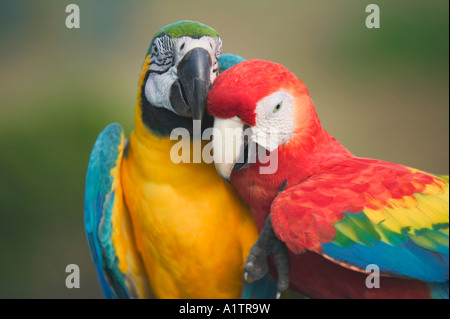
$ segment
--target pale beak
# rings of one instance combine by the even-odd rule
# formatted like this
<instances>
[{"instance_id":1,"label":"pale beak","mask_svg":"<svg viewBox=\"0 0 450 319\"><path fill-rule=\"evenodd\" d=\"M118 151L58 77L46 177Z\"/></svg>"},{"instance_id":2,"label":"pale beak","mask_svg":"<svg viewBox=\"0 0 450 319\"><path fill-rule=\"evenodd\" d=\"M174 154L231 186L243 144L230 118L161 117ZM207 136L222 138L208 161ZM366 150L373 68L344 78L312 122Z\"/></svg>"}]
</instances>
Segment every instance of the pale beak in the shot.
<instances>
[{"instance_id":1,"label":"pale beak","mask_svg":"<svg viewBox=\"0 0 450 319\"><path fill-rule=\"evenodd\" d=\"M213 138L213 157L216 169L220 176L228 182L230 183L230 176L237 162L244 162L243 156L245 146L243 130L244 132L244 123L237 117L229 119L222 119L216 118L214 119Z\"/></svg>"}]
</instances>

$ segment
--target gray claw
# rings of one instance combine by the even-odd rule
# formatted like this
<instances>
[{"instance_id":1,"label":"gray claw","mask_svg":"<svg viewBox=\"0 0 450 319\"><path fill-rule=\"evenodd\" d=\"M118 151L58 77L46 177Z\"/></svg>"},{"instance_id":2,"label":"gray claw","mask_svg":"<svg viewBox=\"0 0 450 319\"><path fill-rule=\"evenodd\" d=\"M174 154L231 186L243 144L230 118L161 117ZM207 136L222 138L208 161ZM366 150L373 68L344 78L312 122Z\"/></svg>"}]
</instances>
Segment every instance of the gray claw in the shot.
<instances>
[{"instance_id":1,"label":"gray claw","mask_svg":"<svg viewBox=\"0 0 450 319\"><path fill-rule=\"evenodd\" d=\"M268 267L267 260L268 255L265 251L255 244L252 248L245 264L245 272L247 275L247 280L249 277L254 280L258 280L262 278L268 271Z\"/></svg>"},{"instance_id":2,"label":"gray claw","mask_svg":"<svg viewBox=\"0 0 450 319\"><path fill-rule=\"evenodd\" d=\"M248 283L249 279L258 280L262 278L268 271L268 257L272 252L273 254L275 265L278 273L277 290L276 298L279 299L281 297L281 293L289 288L289 255L285 244L277 238L272 228L270 214L266 219L265 224L256 243L252 246L244 268L244 278ZM286 183L283 183L281 191L284 189Z\"/></svg>"},{"instance_id":3,"label":"gray claw","mask_svg":"<svg viewBox=\"0 0 450 319\"><path fill-rule=\"evenodd\" d=\"M278 275L277 285L277 289L280 293L283 292L289 288L289 282L290 284L289 275L289 257L287 249L283 242L279 241L275 246L273 251L275 264L277 269Z\"/></svg>"}]
</instances>

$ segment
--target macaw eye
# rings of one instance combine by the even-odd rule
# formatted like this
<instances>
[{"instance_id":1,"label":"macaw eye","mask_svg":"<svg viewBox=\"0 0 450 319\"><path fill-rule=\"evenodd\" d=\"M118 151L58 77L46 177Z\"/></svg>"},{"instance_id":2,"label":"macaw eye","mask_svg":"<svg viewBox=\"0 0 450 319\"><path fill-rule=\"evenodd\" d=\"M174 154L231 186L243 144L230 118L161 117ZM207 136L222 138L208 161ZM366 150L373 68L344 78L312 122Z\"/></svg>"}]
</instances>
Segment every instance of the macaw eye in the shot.
<instances>
[{"instance_id":1,"label":"macaw eye","mask_svg":"<svg viewBox=\"0 0 450 319\"><path fill-rule=\"evenodd\" d=\"M282 104L282 102L280 102L274 107L273 112L273 113L277 113L281 108Z\"/></svg>"}]
</instances>

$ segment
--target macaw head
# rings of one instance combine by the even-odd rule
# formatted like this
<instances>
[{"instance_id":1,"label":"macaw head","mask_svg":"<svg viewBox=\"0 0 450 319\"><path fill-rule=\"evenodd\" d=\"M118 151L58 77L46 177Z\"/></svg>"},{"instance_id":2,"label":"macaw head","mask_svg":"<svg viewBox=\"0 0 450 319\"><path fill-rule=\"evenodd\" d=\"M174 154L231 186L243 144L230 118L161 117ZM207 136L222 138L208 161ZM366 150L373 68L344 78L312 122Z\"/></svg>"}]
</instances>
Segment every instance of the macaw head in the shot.
<instances>
[{"instance_id":1,"label":"macaw head","mask_svg":"<svg viewBox=\"0 0 450 319\"><path fill-rule=\"evenodd\" d=\"M142 112L142 119L150 128L164 131L164 126L183 126L183 123L187 123L188 119L201 120L205 113L207 95L218 73L218 59L221 53L222 45L221 39L215 30L203 24L193 21L180 21L166 26L157 32L151 42L141 75L141 86L139 96ZM179 117L185 118L180 121Z\"/></svg>"},{"instance_id":2,"label":"macaw head","mask_svg":"<svg viewBox=\"0 0 450 319\"><path fill-rule=\"evenodd\" d=\"M248 153L250 143L254 143L258 146L254 150L262 148L266 153L288 147L301 145L301 141L312 135L312 130L321 126L306 87L298 78L282 65L262 60L248 60L238 64L219 75L208 97L208 112L215 117L214 124L213 144L215 165L220 175L225 179L229 181L232 172L247 167L252 164L246 162L250 157ZM234 150L226 149L231 145ZM242 160L237 164L238 157Z\"/></svg>"}]
</instances>

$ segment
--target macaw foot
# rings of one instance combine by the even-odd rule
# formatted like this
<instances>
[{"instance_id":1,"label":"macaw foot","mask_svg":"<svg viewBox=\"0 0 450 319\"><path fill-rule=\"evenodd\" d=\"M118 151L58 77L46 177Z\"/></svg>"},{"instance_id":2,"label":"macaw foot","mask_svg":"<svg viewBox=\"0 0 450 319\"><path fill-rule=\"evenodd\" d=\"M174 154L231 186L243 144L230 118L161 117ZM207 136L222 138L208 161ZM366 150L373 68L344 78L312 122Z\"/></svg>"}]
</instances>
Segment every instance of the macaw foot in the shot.
<instances>
[{"instance_id":1,"label":"macaw foot","mask_svg":"<svg viewBox=\"0 0 450 319\"><path fill-rule=\"evenodd\" d=\"M278 274L277 289L276 299L280 299L281 293L288 289L289 285L289 260L287 248L283 242L278 239L274 233L271 223L270 214L266 220L265 225L257 241L251 249L245 264L244 278L247 282L250 279L257 280L262 278L268 271L268 256L273 252L274 259Z\"/></svg>"},{"instance_id":2,"label":"macaw foot","mask_svg":"<svg viewBox=\"0 0 450 319\"><path fill-rule=\"evenodd\" d=\"M247 282L250 279L257 280L261 279L268 271L268 267L267 258L271 252L268 251L257 242L252 247L249 255L246 261L245 266L244 278Z\"/></svg>"}]
</instances>

